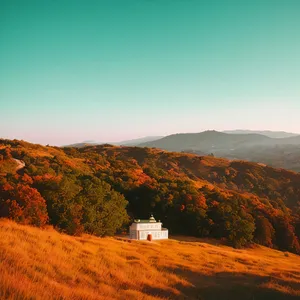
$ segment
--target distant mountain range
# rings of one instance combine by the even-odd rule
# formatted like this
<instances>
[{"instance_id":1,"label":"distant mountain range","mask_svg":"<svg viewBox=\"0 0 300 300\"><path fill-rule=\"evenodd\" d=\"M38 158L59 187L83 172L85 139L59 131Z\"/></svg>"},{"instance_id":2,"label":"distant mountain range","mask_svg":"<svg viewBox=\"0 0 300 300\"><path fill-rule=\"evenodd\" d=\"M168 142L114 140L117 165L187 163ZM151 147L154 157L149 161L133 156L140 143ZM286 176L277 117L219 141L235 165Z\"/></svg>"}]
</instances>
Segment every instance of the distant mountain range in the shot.
<instances>
[{"instance_id":1,"label":"distant mountain range","mask_svg":"<svg viewBox=\"0 0 300 300\"><path fill-rule=\"evenodd\" d=\"M136 146L142 143L151 142L163 138L163 136L146 136L148 137L139 138L130 140L126 140L121 142L113 143L111 143L115 145L132 146Z\"/></svg>"},{"instance_id":2,"label":"distant mountain range","mask_svg":"<svg viewBox=\"0 0 300 300\"><path fill-rule=\"evenodd\" d=\"M242 147L265 146L288 145L300 145L300 135L296 136L281 138L273 138L260 134L253 133L241 134L236 133L232 134L215 131L206 131L199 133L185 133L172 135L153 141L140 144L139 146L155 147L171 151L182 151L186 149L197 150L216 153L216 154L221 151L232 151Z\"/></svg>"},{"instance_id":3,"label":"distant mountain range","mask_svg":"<svg viewBox=\"0 0 300 300\"><path fill-rule=\"evenodd\" d=\"M82 148L87 146L96 145L100 145L104 143L92 142L83 142L81 143L77 143L61 146L64 147L69 147Z\"/></svg>"},{"instance_id":4,"label":"distant mountain range","mask_svg":"<svg viewBox=\"0 0 300 300\"><path fill-rule=\"evenodd\" d=\"M206 131L198 133L183 133L170 135L165 137L157 136L152 136L108 144L123 146L137 146L142 147L157 148L170 151L193 153L199 155L213 155L217 157L224 157L232 160L239 159L262 163L273 167L289 169L300 172L300 135L284 132L240 130L235 130L226 132L210 131ZM85 141L85 142L69 145L67 147L72 147L81 148L87 146L100 145L105 143L98 143L94 141Z\"/></svg>"},{"instance_id":5,"label":"distant mountain range","mask_svg":"<svg viewBox=\"0 0 300 300\"><path fill-rule=\"evenodd\" d=\"M190 133L170 135L155 141L140 144L141 147L152 147L170 151L187 152L202 155L212 154L217 157L222 157L230 159L239 159L263 163L278 168L284 168L300 172L300 135L293 135L288 137L280 138L284 134L289 135L289 133L276 133L268 132L277 138L272 138L265 135L249 132L241 134L237 132L233 133L229 133L213 131L206 131L199 133Z\"/></svg>"},{"instance_id":6,"label":"distant mountain range","mask_svg":"<svg viewBox=\"0 0 300 300\"><path fill-rule=\"evenodd\" d=\"M282 131L262 131L244 130L229 130L227 131L223 131L224 133L235 134L259 134L264 135L271 138L282 138L291 137L299 135L300 134L286 132Z\"/></svg>"},{"instance_id":7,"label":"distant mountain range","mask_svg":"<svg viewBox=\"0 0 300 300\"><path fill-rule=\"evenodd\" d=\"M141 138L140 138L118 142L109 142L108 144L123 146L136 146L142 143L150 142L156 140L163 138L163 136L149 136ZM104 142L88 141L84 141L80 143L76 143L64 146L65 147L73 147L80 148L91 145L100 145L105 144Z\"/></svg>"},{"instance_id":8,"label":"distant mountain range","mask_svg":"<svg viewBox=\"0 0 300 300\"><path fill-rule=\"evenodd\" d=\"M159 148L161 143L168 143L163 145L163 147L168 150L178 151L182 148L185 149L190 146L192 146L190 150L198 150L198 144L200 141L201 145L211 141L215 138L220 139L216 144L229 143L232 147L232 142L237 143L242 139L245 143L256 144L261 144L262 141L273 144L285 144L286 142L294 144L298 144L296 137L296 141L280 140L281 139L300 136L299 134L280 131L263 131L241 130L233 130L229 131L220 132L216 131L206 131L198 133L187 133L175 134L167 136L148 136L141 138L126 140L119 142L99 142L92 140L87 140L80 143L76 143L64 146L65 147L77 147L79 148L90 145L99 145L106 144L128 146L145 146L156 147L153 143L158 143L157 148ZM267 142L266 137L276 139L276 141L271 142ZM182 145L183 139L186 144L188 140L189 144ZM207 144L201 151L207 149ZM230 137L227 135L237 135L234 137ZM221 133L227 134L222 137ZM194 147L197 143L196 149Z\"/></svg>"}]
</instances>

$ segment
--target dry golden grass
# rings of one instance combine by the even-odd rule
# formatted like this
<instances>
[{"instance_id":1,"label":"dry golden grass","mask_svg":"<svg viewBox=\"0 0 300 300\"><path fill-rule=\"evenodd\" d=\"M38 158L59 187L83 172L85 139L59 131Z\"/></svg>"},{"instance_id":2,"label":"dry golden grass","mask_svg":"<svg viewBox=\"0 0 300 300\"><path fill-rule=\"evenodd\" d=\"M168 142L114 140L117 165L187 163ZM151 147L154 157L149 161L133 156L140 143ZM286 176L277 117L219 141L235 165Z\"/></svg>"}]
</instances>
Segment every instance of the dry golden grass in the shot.
<instances>
[{"instance_id":1,"label":"dry golden grass","mask_svg":"<svg viewBox=\"0 0 300 300\"><path fill-rule=\"evenodd\" d=\"M193 238L177 238L172 240L149 242L130 241L124 238L98 238L91 236L73 237L61 234L50 228L43 230L27 226L22 226L8 220L0 220L0 299L292 299L300 297L300 256L260 247L244 250L237 250L217 243L211 240L201 240Z\"/></svg>"}]
</instances>

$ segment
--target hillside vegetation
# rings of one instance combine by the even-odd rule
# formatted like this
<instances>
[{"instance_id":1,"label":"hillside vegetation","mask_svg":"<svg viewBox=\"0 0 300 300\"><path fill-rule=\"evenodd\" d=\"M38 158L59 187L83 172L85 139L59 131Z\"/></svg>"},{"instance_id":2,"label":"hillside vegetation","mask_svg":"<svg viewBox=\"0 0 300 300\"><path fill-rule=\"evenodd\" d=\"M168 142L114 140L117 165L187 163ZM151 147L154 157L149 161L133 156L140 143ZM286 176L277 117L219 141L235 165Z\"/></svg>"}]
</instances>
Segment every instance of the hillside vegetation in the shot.
<instances>
[{"instance_id":1,"label":"hillside vegetation","mask_svg":"<svg viewBox=\"0 0 300 300\"><path fill-rule=\"evenodd\" d=\"M141 299L210 299L254 299L258 300L297 299L300 295L300 260L299 256L258 246L252 249L238 250L222 245L215 245L214 241L186 238L186 242L180 238L152 243L128 240L124 238L98 238L88 235L73 237L61 234L50 228L44 230L22 225L3 219L0 223L0 299Z\"/></svg>"},{"instance_id":2,"label":"hillside vegetation","mask_svg":"<svg viewBox=\"0 0 300 300\"><path fill-rule=\"evenodd\" d=\"M228 152L219 153L219 155L225 157L229 159L242 159L250 161L259 162L266 164L273 167L279 168L283 168L295 171L300 173L300 145L277 145L275 146L257 146L246 148L241 148Z\"/></svg>"},{"instance_id":3,"label":"hillside vegetation","mask_svg":"<svg viewBox=\"0 0 300 300\"><path fill-rule=\"evenodd\" d=\"M119 147L108 145L83 147L79 149L70 148L45 147L20 141L1 140L1 158L0 165L6 165L7 173L0 173L0 216L10 218L18 222L42 227L49 223L65 233L78 235L84 232L101 236L112 235L117 231L127 230L131 218L148 218L151 212L169 229L170 233L222 239L237 248L255 243L296 253L300 253L299 239L300 235L300 174L280 169L276 169L243 161L231 161L182 153L173 153L155 149L132 147ZM25 167L18 171L11 165L11 170L7 169L8 162L15 162L14 158L25 162Z\"/></svg>"}]
</instances>

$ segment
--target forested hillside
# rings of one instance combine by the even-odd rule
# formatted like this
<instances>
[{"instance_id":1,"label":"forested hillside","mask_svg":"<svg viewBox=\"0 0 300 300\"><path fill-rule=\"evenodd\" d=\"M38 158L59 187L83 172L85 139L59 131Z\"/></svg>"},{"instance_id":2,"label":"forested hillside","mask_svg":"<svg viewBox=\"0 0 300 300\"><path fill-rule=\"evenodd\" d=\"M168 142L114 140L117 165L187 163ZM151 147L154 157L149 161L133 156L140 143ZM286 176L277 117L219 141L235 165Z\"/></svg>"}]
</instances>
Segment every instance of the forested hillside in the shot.
<instances>
[{"instance_id":1,"label":"forested hillside","mask_svg":"<svg viewBox=\"0 0 300 300\"><path fill-rule=\"evenodd\" d=\"M113 234L127 225L131 218L147 218L151 212L155 214L156 219L160 219L172 234L181 234L207 237L224 238L237 248L253 242L268 246L299 253L300 221L300 174L281 169L277 169L243 161L230 161L223 159L180 153L173 153L155 149L132 147L119 147L108 145L73 148L44 147L21 141L0 140L0 216L11 218L22 223L42 226L48 223L52 224L57 228L70 234L78 234L85 232L101 236ZM25 167L17 171L15 159L25 161Z\"/></svg>"}]
</instances>

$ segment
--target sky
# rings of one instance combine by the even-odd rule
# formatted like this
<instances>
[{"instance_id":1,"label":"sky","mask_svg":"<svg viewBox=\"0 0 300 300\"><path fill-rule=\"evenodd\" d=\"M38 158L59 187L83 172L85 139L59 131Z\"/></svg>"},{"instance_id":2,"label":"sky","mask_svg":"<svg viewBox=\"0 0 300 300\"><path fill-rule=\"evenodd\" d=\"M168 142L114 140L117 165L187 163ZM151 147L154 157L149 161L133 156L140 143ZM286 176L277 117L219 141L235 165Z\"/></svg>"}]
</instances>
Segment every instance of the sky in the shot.
<instances>
[{"instance_id":1,"label":"sky","mask_svg":"<svg viewBox=\"0 0 300 300\"><path fill-rule=\"evenodd\" d=\"M233 129L278 130L300 133L300 0L102 0L0 0L0 138L21 139L41 144L62 145L89 140L101 142L112 142L152 135L167 135L175 133Z\"/></svg>"}]
</instances>

